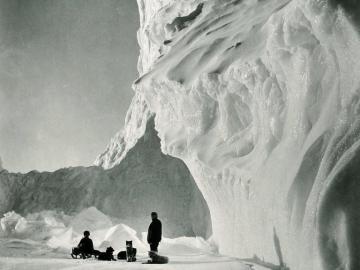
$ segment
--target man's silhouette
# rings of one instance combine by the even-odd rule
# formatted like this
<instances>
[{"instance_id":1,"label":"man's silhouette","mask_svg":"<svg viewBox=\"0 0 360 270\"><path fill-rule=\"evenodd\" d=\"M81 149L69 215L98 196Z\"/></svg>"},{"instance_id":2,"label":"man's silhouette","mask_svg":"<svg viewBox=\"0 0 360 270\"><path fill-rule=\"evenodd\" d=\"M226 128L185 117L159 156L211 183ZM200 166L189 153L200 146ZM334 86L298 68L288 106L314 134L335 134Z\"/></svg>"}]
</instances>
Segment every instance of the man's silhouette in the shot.
<instances>
[{"instance_id":1,"label":"man's silhouette","mask_svg":"<svg viewBox=\"0 0 360 270\"><path fill-rule=\"evenodd\" d=\"M84 236L81 240L78 245L78 247L82 256L84 259L94 254L94 249L92 240L89 238L90 234L90 232L88 231L84 231Z\"/></svg>"},{"instance_id":2,"label":"man's silhouette","mask_svg":"<svg viewBox=\"0 0 360 270\"><path fill-rule=\"evenodd\" d=\"M156 212L152 212L151 215L152 221L149 227L148 231L147 242L148 242L150 246L150 250L154 252L157 252L159 243L161 241L162 235L162 226L161 222L158 218L158 216Z\"/></svg>"}]
</instances>

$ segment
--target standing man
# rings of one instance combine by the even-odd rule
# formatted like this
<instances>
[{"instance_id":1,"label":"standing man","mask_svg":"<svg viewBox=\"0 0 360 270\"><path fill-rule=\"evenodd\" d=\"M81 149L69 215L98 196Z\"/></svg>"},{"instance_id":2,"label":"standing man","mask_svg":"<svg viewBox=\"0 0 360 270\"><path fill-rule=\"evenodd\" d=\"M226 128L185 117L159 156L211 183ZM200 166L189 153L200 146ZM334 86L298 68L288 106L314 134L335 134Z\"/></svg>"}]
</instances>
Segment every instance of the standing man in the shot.
<instances>
[{"instance_id":1,"label":"standing man","mask_svg":"<svg viewBox=\"0 0 360 270\"><path fill-rule=\"evenodd\" d=\"M153 252L158 252L158 247L160 240L161 242L162 234L162 226L161 222L158 218L158 216L156 212L152 212L151 215L152 221L149 227L148 231L147 242L148 242L150 246L150 250Z\"/></svg>"}]
</instances>

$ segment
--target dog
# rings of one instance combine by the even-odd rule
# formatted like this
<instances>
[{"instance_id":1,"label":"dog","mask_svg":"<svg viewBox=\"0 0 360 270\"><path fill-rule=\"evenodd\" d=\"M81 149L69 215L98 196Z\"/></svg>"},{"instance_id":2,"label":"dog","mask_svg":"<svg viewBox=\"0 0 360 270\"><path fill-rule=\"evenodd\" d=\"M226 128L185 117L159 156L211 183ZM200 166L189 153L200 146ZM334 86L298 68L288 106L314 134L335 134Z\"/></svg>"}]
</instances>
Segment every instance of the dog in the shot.
<instances>
[{"instance_id":1,"label":"dog","mask_svg":"<svg viewBox=\"0 0 360 270\"><path fill-rule=\"evenodd\" d=\"M98 256L98 260L107 261L116 261L116 260L113 255L114 249L112 247L108 247L106 250L106 252L100 252Z\"/></svg>"},{"instance_id":2,"label":"dog","mask_svg":"<svg viewBox=\"0 0 360 270\"><path fill-rule=\"evenodd\" d=\"M136 255L137 249L132 247L132 241L126 241L126 256L127 262L132 262L136 261Z\"/></svg>"},{"instance_id":3,"label":"dog","mask_svg":"<svg viewBox=\"0 0 360 270\"><path fill-rule=\"evenodd\" d=\"M117 259L120 260L127 260L127 256L126 251L120 251L117 255Z\"/></svg>"}]
</instances>

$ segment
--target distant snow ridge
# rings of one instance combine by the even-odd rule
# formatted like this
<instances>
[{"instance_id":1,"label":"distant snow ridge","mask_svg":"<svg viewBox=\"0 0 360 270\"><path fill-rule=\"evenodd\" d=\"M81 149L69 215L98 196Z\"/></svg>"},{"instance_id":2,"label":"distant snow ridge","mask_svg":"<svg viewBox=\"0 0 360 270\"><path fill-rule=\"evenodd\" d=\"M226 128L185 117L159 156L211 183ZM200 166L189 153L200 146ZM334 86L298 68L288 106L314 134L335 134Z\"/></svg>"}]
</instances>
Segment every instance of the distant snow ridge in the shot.
<instances>
[{"instance_id":1,"label":"distant snow ridge","mask_svg":"<svg viewBox=\"0 0 360 270\"><path fill-rule=\"evenodd\" d=\"M360 248L360 220L358 216L360 187L358 183L359 167L360 93L360 45L358 33L340 10L332 10L328 1L305 0L271 0L267 1L245 0L176 1L172 0L138 0L141 27L138 32L140 51L138 66L141 77L133 84L137 93L130 111L140 114L130 118L147 120L150 113L155 115L155 125L161 139L162 152L181 158L187 164L210 208L214 237L222 253L243 257L257 256L273 263L278 262L273 239L281 248L285 262L293 270L360 269L360 259L358 255ZM98 159L98 163L108 168L121 159L131 136L137 138L143 129L134 127L138 120L124 126L135 131L115 138L107 152ZM138 100L147 104L145 116L141 115L142 105Z\"/></svg>"}]
</instances>

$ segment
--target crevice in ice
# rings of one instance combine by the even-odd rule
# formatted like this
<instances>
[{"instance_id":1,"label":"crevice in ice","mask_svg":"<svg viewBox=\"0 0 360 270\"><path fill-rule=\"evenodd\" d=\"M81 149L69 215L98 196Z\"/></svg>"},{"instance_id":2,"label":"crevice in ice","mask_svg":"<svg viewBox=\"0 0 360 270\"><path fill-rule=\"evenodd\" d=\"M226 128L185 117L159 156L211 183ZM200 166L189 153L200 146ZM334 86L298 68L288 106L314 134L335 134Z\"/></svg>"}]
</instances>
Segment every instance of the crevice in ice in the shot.
<instances>
[{"instance_id":1,"label":"crevice in ice","mask_svg":"<svg viewBox=\"0 0 360 270\"><path fill-rule=\"evenodd\" d=\"M280 240L276 232L276 228L274 226L273 231L274 245L275 249L279 262L280 269L281 268L285 268L286 264L284 262L283 256L281 248Z\"/></svg>"},{"instance_id":2,"label":"crevice in ice","mask_svg":"<svg viewBox=\"0 0 360 270\"><path fill-rule=\"evenodd\" d=\"M169 31L174 32L178 32L185 28L201 14L204 5L205 4L201 3L196 7L196 9L189 14L185 16L178 17L173 20L172 23L166 25L166 27Z\"/></svg>"},{"instance_id":3,"label":"crevice in ice","mask_svg":"<svg viewBox=\"0 0 360 270\"><path fill-rule=\"evenodd\" d=\"M280 240L276 232L275 226L273 229L273 237L274 247L277 257L278 257L279 265L273 264L275 263L267 262L264 258L260 259L256 254L251 258L247 258L242 260L242 261L249 262L259 265L272 270L290 270L290 269L286 264L284 261L282 253L281 248Z\"/></svg>"},{"instance_id":4,"label":"crevice in ice","mask_svg":"<svg viewBox=\"0 0 360 270\"><path fill-rule=\"evenodd\" d=\"M305 154L303 158L299 169L289 190L287 198L289 211L289 223L291 219L291 221L297 230L301 229L303 224L302 224L305 213L306 203L308 199L310 193L313 187L321 162L323 158L327 143L328 143L326 139L327 137L325 133L314 142Z\"/></svg>"}]
</instances>

